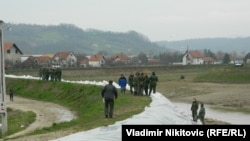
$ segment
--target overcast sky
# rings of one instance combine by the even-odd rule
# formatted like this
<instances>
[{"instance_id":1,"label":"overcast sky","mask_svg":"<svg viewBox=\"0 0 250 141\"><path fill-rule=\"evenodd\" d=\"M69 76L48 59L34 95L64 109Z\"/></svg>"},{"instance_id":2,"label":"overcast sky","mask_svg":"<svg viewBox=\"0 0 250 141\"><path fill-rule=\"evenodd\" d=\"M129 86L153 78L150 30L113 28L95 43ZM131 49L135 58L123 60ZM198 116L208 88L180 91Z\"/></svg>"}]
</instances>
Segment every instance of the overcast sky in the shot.
<instances>
[{"instance_id":1,"label":"overcast sky","mask_svg":"<svg viewBox=\"0 0 250 141\"><path fill-rule=\"evenodd\" d=\"M148 37L152 41L169 40L179 40L195 38L214 37L246 37L250 36L250 0L1 0L0 9L0 20L9 23L15 24L20 23L46 25L57 25L61 23L72 24L85 30L88 29L96 29L106 31L119 32L136 31Z\"/></svg>"}]
</instances>

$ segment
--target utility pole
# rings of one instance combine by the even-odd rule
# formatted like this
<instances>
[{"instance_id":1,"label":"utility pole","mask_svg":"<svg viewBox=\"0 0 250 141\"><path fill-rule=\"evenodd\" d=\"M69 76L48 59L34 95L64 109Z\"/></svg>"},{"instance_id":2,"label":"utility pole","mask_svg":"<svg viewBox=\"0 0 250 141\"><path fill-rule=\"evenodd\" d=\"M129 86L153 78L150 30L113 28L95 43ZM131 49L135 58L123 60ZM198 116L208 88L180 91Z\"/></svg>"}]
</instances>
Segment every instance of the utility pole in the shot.
<instances>
[{"instance_id":1,"label":"utility pole","mask_svg":"<svg viewBox=\"0 0 250 141\"><path fill-rule=\"evenodd\" d=\"M0 48L1 46L0 51L1 54L0 59L1 66L0 73L0 80L1 78L0 84L1 84L0 88L0 92L2 96L1 98L0 107L0 114L2 114L2 127L1 125L2 130L2 134L5 134L7 131L7 111L5 99L6 95L5 77L5 63L4 52L3 33L3 25L4 23L1 19L0 22Z\"/></svg>"}]
</instances>

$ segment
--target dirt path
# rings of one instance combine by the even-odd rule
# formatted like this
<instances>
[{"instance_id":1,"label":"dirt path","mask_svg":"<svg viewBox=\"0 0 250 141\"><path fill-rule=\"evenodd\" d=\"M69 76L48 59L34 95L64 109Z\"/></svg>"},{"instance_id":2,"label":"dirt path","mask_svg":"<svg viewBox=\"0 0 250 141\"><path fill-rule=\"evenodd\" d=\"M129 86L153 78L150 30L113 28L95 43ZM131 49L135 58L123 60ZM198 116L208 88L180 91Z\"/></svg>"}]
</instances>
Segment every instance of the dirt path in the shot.
<instances>
[{"instance_id":1,"label":"dirt path","mask_svg":"<svg viewBox=\"0 0 250 141\"><path fill-rule=\"evenodd\" d=\"M36 113L36 119L34 123L33 123L24 130L17 133L9 136L8 138L11 138L16 137L22 135L24 135L33 131L36 129L39 129L44 127L48 127L55 123L66 121L69 121L75 118L77 118L76 117L72 111L70 111L66 108L56 104L45 102L27 99L19 97L14 97L14 102L7 101L7 107L14 109L18 109L24 111L32 111Z\"/></svg>"}]
</instances>

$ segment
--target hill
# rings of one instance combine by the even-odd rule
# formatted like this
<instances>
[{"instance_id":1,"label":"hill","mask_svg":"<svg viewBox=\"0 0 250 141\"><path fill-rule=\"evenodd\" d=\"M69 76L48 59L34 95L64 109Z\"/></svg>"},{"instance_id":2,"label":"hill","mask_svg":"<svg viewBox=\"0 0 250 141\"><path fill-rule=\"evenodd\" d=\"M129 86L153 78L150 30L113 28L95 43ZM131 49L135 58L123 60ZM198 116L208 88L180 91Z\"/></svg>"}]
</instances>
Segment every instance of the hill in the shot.
<instances>
[{"instance_id":1,"label":"hill","mask_svg":"<svg viewBox=\"0 0 250 141\"><path fill-rule=\"evenodd\" d=\"M110 55L116 53L122 52L128 55L137 55L142 52L148 54L149 56L158 55L159 53L173 51L179 51L184 52L187 48L191 50L201 50L208 49L214 52L220 51L229 53L234 52L246 54L246 53L250 52L250 37L232 38L208 38L192 39L176 41L159 41L153 42L149 40L146 36L139 33L135 31L129 31L124 33L120 32L103 31L92 29L82 29L76 26L71 24L49 25L14 24L6 23L5 27L11 27L13 30L7 30L7 28L4 28L4 41L15 42L24 54L38 54L55 53L59 51L72 51L76 53L80 53L88 55L93 54L97 54Z\"/></svg>"},{"instance_id":2,"label":"hill","mask_svg":"<svg viewBox=\"0 0 250 141\"><path fill-rule=\"evenodd\" d=\"M160 41L156 42L159 46L167 48L172 49L179 51L184 51L188 48L190 50L201 50L208 49L214 52L216 52L220 51L229 53L233 52L242 53L246 54L246 53L250 52L250 37L242 37L240 38L208 38L194 39L175 41Z\"/></svg>"},{"instance_id":3,"label":"hill","mask_svg":"<svg viewBox=\"0 0 250 141\"><path fill-rule=\"evenodd\" d=\"M101 53L105 55L121 52L125 53L129 55L136 55L141 52L148 54L157 54L161 51L166 49L152 42L145 36L141 34L134 31L130 31L125 33L113 32L108 32L91 29L84 30L75 26L70 24L50 25L41 25L19 24L7 24L7 27L11 27L13 29L10 31L5 28L4 35L4 41L15 42L24 54L36 54L55 53L59 51L72 51L76 53L88 54L94 54Z\"/></svg>"}]
</instances>

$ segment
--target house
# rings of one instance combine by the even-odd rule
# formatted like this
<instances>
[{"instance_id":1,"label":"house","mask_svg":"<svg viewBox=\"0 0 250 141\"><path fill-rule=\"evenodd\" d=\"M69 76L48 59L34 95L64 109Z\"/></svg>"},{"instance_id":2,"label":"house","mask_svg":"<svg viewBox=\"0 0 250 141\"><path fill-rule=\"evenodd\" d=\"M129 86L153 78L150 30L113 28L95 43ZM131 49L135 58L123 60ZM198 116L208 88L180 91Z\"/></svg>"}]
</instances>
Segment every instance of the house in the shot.
<instances>
[{"instance_id":1,"label":"house","mask_svg":"<svg viewBox=\"0 0 250 141\"><path fill-rule=\"evenodd\" d=\"M112 64L130 64L131 59L126 55L122 53L117 53L119 54L115 54L110 57L110 60Z\"/></svg>"},{"instance_id":2,"label":"house","mask_svg":"<svg viewBox=\"0 0 250 141\"><path fill-rule=\"evenodd\" d=\"M204 63L205 64L215 64L215 60L216 61L214 58L210 57L203 57Z\"/></svg>"},{"instance_id":3,"label":"house","mask_svg":"<svg viewBox=\"0 0 250 141\"><path fill-rule=\"evenodd\" d=\"M58 52L53 56L52 61L52 63L51 61L52 65L57 65L57 66L59 65L61 67L76 67L77 65L77 58L73 52L65 51L61 52Z\"/></svg>"},{"instance_id":4,"label":"house","mask_svg":"<svg viewBox=\"0 0 250 141\"><path fill-rule=\"evenodd\" d=\"M184 61L182 61L183 65L193 64L192 65L204 64L203 56L201 52L196 50L194 51L186 51L186 53L184 55L182 60Z\"/></svg>"},{"instance_id":5,"label":"house","mask_svg":"<svg viewBox=\"0 0 250 141\"><path fill-rule=\"evenodd\" d=\"M28 55L30 56L24 55L26 56L22 56L23 60L22 63L22 67L27 68L34 68L49 67L51 66L51 58L52 58L50 54L50 56L48 55Z\"/></svg>"},{"instance_id":6,"label":"house","mask_svg":"<svg viewBox=\"0 0 250 141\"><path fill-rule=\"evenodd\" d=\"M104 56L98 55L92 55L91 57L90 55L89 61L89 65L93 67L99 67L104 66L105 62L105 60Z\"/></svg>"},{"instance_id":7,"label":"house","mask_svg":"<svg viewBox=\"0 0 250 141\"><path fill-rule=\"evenodd\" d=\"M89 59L85 56L82 54L75 54L77 58L77 66L82 67L87 67L89 64Z\"/></svg>"},{"instance_id":8,"label":"house","mask_svg":"<svg viewBox=\"0 0 250 141\"><path fill-rule=\"evenodd\" d=\"M7 42L5 43L4 44L4 53L5 65L8 69L8 67L12 67L18 64L21 64L21 56L23 55L22 51L18 48L16 44L11 42Z\"/></svg>"}]
</instances>

